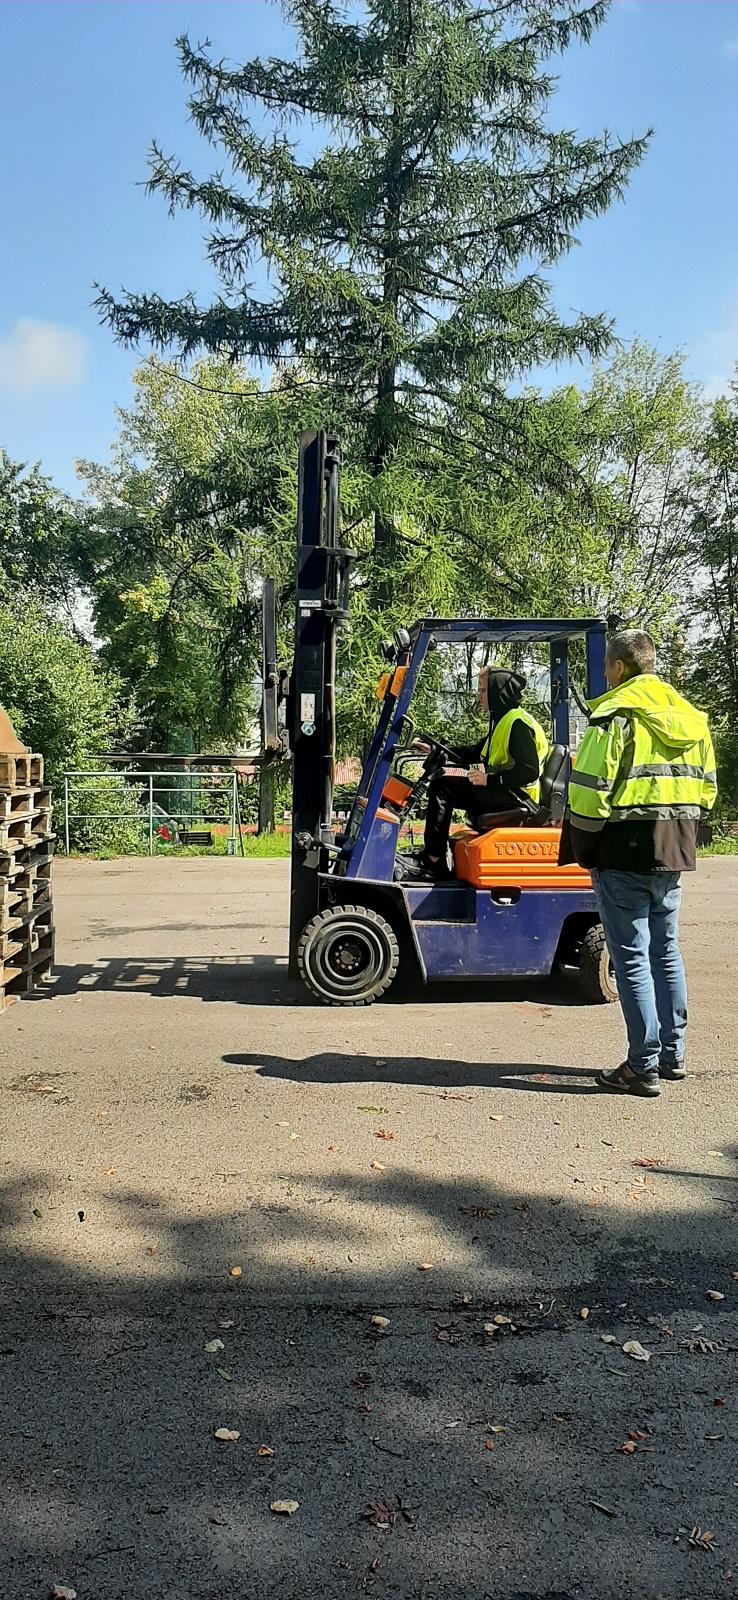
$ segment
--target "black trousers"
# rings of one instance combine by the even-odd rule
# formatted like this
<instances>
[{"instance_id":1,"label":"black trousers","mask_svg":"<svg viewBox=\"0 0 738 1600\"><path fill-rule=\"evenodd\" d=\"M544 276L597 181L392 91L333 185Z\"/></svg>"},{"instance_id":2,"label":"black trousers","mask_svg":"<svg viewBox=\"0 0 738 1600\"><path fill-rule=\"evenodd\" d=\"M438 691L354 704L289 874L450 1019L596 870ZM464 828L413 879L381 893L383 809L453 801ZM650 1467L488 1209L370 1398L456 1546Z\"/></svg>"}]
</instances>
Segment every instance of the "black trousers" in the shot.
<instances>
[{"instance_id":1,"label":"black trousers","mask_svg":"<svg viewBox=\"0 0 738 1600\"><path fill-rule=\"evenodd\" d=\"M468 778L442 777L432 780L429 790L424 839L425 852L433 858L446 857L451 823L454 810L462 810L468 813L472 819L486 812L507 810L520 804L520 797L497 781L483 785L472 784Z\"/></svg>"}]
</instances>

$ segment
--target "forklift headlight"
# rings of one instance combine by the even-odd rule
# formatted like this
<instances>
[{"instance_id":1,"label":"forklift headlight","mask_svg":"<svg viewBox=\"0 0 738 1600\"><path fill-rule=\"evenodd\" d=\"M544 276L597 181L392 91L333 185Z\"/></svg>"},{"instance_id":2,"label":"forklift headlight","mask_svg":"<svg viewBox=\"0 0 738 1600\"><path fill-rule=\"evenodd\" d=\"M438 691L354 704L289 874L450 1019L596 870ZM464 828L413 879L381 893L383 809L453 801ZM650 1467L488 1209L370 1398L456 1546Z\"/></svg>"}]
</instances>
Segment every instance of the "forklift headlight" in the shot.
<instances>
[{"instance_id":1,"label":"forklift headlight","mask_svg":"<svg viewBox=\"0 0 738 1600\"><path fill-rule=\"evenodd\" d=\"M395 631L394 637L397 650L401 653L406 653L410 648L410 635L407 629L400 628Z\"/></svg>"},{"instance_id":2,"label":"forklift headlight","mask_svg":"<svg viewBox=\"0 0 738 1600\"><path fill-rule=\"evenodd\" d=\"M380 640L380 648L383 658L390 663L394 663L396 654L395 646L392 640L386 639Z\"/></svg>"}]
</instances>

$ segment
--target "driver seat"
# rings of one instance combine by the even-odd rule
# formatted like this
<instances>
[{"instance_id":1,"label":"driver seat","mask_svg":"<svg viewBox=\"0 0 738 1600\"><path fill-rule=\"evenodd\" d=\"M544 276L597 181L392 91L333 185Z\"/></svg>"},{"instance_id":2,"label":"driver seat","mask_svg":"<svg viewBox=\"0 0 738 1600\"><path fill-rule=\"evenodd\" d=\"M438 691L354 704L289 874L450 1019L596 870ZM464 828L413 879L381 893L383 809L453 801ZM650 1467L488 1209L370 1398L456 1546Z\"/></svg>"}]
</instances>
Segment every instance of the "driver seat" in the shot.
<instances>
[{"instance_id":1,"label":"driver seat","mask_svg":"<svg viewBox=\"0 0 738 1600\"><path fill-rule=\"evenodd\" d=\"M550 749L542 768L540 780L540 798L538 802L521 793L518 805L503 811L490 811L469 818L470 825L477 834L483 834L500 827L557 825L561 823L565 809L570 767L568 747L555 743Z\"/></svg>"}]
</instances>

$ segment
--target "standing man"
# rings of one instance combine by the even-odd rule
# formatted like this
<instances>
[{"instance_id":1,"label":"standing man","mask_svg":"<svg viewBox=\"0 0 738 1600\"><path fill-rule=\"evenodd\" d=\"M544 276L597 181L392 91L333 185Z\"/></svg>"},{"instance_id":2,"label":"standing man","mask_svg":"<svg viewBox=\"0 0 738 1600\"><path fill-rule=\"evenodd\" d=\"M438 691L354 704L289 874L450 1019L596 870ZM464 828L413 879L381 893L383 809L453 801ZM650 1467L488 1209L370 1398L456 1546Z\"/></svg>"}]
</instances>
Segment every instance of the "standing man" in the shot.
<instances>
[{"instance_id":1,"label":"standing man","mask_svg":"<svg viewBox=\"0 0 738 1600\"><path fill-rule=\"evenodd\" d=\"M520 705L526 682L524 675L509 670L485 667L480 671L478 683L478 703L489 718L488 736L475 745L457 749L464 768L445 769L430 783L424 838L424 849L416 859L416 875L421 881L442 879L450 876L447 857L450 828L454 809L465 810L472 818L487 812L508 810L520 804L521 793L537 802L540 795L540 774L551 742L537 719Z\"/></svg>"},{"instance_id":2,"label":"standing man","mask_svg":"<svg viewBox=\"0 0 738 1600\"><path fill-rule=\"evenodd\" d=\"M716 799L715 759L706 717L657 676L654 642L646 632L630 630L616 634L608 644L604 669L609 690L591 705L591 721L572 770L560 857L561 864L574 860L590 870L619 992L628 1035L628 1059L617 1068L599 1073L598 1081L604 1088L657 1097L661 1078L679 1080L686 1077L685 1043L687 1004L685 974L677 937L682 871L694 871L699 818L710 810Z\"/></svg>"}]
</instances>

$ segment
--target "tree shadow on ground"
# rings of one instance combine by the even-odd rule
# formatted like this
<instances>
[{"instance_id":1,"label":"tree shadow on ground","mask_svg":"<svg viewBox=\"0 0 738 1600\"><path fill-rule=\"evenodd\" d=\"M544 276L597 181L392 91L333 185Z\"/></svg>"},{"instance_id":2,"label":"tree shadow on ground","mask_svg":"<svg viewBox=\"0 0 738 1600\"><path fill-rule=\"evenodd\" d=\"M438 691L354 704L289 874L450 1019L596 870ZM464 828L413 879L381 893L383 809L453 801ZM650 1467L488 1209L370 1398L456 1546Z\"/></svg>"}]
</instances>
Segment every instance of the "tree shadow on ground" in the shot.
<instances>
[{"instance_id":1,"label":"tree shadow on ground","mask_svg":"<svg viewBox=\"0 0 738 1600\"><path fill-rule=\"evenodd\" d=\"M693 1179L649 1172L655 1207L647 1217L615 1201L593 1212L573 1199L531 1195L494 1178L474 1185L396 1168L380 1176L301 1171L286 1183L284 1207L264 1206L258 1169L245 1168L227 1192L220 1213L130 1189L99 1193L120 1239L114 1266L101 1271L61 1178L31 1171L0 1193L0 1276L5 1298L0 1355L2 1377L3 1595L20 1600L60 1581L97 1600L223 1600L227 1597L386 1596L398 1600L647 1600L723 1596L737 1555L734 1511L736 1346L734 1324L735 1206ZM403 1218L425 1230L437 1256L423 1275L403 1248ZM40 1182L51 1184L65 1224L49 1237L37 1201ZM688 1540L694 1527L715 1531L715 1554ZM635 1337L651 1352L648 1362L630 1359L620 1347ZM300 1502L291 1519L269 1511L282 1498ZM220 1443L213 1432L223 1426L239 1431L238 1441ZM657 1197L668 1183L672 1203L660 1212ZM725 1305L705 1298L714 1288L727 1295Z\"/></svg>"},{"instance_id":2,"label":"tree shadow on ground","mask_svg":"<svg viewBox=\"0 0 738 1600\"><path fill-rule=\"evenodd\" d=\"M260 954L238 956L205 954L201 956L101 957L92 962L58 963L50 980L27 998L34 1003L87 991L150 994L156 998L190 997L206 1001L231 1001L246 1005L271 1005L313 1008L321 1005L299 981L288 978L287 956ZM468 1003L492 1005L513 1001L546 1007L569 1007L580 1010L585 1004L574 979L559 976L546 980L477 980L460 983L445 982L426 986L416 981L394 989L380 1002L384 1006L430 1003ZM105 934L132 934L134 929L105 929Z\"/></svg>"}]
</instances>

